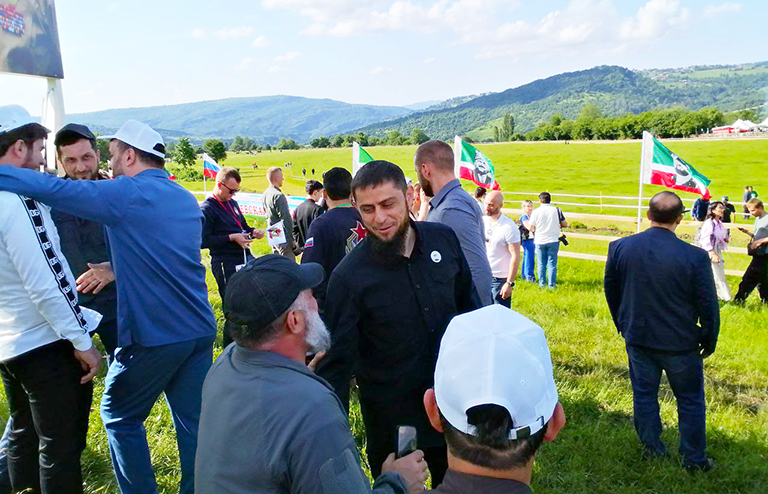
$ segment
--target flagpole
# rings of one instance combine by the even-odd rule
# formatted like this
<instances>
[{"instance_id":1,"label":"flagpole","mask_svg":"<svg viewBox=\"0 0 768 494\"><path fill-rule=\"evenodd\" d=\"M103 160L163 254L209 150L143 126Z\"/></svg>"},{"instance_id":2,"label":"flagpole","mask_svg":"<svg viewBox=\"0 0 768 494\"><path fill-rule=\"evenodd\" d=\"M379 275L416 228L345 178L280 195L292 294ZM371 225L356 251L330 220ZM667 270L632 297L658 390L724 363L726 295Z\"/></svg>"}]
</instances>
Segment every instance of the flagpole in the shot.
<instances>
[{"instance_id":1,"label":"flagpole","mask_svg":"<svg viewBox=\"0 0 768 494\"><path fill-rule=\"evenodd\" d=\"M641 223L642 200L643 182L643 174L646 155L646 132L644 132L641 147L641 159L639 177L639 188L638 197L637 214L637 218L636 233L640 233Z\"/></svg>"}]
</instances>

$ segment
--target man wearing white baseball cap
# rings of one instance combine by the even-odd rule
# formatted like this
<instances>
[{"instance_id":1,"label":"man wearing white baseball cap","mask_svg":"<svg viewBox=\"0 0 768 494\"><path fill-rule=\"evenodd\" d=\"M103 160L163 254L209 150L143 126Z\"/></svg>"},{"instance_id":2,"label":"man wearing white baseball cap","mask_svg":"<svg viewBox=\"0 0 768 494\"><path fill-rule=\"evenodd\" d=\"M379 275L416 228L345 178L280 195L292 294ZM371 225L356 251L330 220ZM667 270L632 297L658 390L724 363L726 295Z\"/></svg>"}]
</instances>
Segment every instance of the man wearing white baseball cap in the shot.
<instances>
[{"instance_id":1,"label":"man wearing white baseball cap","mask_svg":"<svg viewBox=\"0 0 768 494\"><path fill-rule=\"evenodd\" d=\"M544 333L538 325L518 313L499 305L493 305L457 316L450 322L442 340L436 367L434 388L425 393L424 404L432 426L444 434L448 449L448 470L441 485L432 492L443 494L485 493L529 494L534 456L542 443L553 441L565 423L565 414L558 400L551 359Z\"/></svg>"},{"instance_id":2,"label":"man wearing white baseball cap","mask_svg":"<svg viewBox=\"0 0 768 494\"><path fill-rule=\"evenodd\" d=\"M174 421L181 465L181 494L191 494L194 490L194 465L203 381L212 361L212 347L216 331L216 324L207 296L204 267L201 262L201 251L203 215L194 196L167 176L164 167L165 148L162 136L145 124L130 120L109 138L114 180L68 180L0 164L0 189L34 198L62 212L104 224L110 248L110 262L117 281L118 348L106 376L101 411L118 485L123 494L158 492L143 424L158 397L164 393Z\"/></svg>"}]
</instances>

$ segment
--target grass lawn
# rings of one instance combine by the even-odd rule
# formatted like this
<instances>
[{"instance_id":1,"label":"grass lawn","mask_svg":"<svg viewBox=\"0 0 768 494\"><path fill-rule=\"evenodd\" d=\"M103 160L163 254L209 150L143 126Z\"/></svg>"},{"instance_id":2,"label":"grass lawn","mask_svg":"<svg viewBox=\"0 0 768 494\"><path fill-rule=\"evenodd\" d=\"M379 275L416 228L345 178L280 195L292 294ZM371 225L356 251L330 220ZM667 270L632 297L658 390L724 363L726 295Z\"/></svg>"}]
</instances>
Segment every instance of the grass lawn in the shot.
<instances>
[{"instance_id":1,"label":"grass lawn","mask_svg":"<svg viewBox=\"0 0 768 494\"><path fill-rule=\"evenodd\" d=\"M555 443L544 445L536 464L533 485L536 493L686 493L719 494L724 492L762 494L768 492L768 310L758 304L754 294L745 307L723 304L721 334L717 352L705 362L709 453L719 462L714 472L692 476L678 466L675 400L665 382L660 395L665 439L672 454L667 460L643 461L632 423L632 397L622 339L617 335L604 300L602 287L603 263L561 258L556 291L541 290L531 284L519 283L513 295L513 308L542 325L547 336L554 361L555 379L569 421ZM515 143L479 146L497 165L499 179L504 189L522 191L545 190L587 194L595 191L620 195L636 193L639 142L602 144ZM713 180L712 189L715 195L728 194L737 201L744 184L751 183L760 193L767 189L764 158L768 155L768 140L758 141L689 141L668 145ZM265 168L292 160L294 166L283 189L289 194L302 194L304 181L300 168L316 167L316 175L333 166L349 166L351 151L334 149L263 153L255 158L260 169L251 169L252 156L233 155L224 164L240 167L244 176L243 189L260 192L266 187ZM160 493L176 493L180 476L173 425L164 402L159 400L146 423ZM105 436L98 412L105 370L97 377L88 444L83 460L87 493L117 493ZM374 157L392 160L403 166L411 178L414 147L374 147L369 150ZM605 254L607 242L573 239L568 251ZM632 231L632 223L578 220L592 228ZM209 296L221 329L223 318L215 281L208 271ZM358 405L352 404L351 429L363 449L363 426ZM727 254L728 269L743 269L747 256ZM253 251L258 255L268 252L265 240L254 242ZM7 405L3 395L0 399L0 417L7 418ZM190 190L202 190L202 183L186 183ZM254 225L263 226L263 220L251 220ZM682 233L692 234L690 227Z\"/></svg>"}]
</instances>

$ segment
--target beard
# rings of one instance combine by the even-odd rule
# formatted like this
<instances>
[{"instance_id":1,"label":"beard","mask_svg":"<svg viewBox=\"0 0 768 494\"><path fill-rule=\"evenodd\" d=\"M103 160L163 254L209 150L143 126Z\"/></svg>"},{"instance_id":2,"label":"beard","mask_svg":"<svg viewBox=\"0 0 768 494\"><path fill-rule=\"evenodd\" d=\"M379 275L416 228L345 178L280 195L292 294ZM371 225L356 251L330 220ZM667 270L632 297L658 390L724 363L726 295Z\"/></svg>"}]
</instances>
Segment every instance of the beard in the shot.
<instances>
[{"instance_id":1,"label":"beard","mask_svg":"<svg viewBox=\"0 0 768 494\"><path fill-rule=\"evenodd\" d=\"M317 353L328 350L331 345L331 338L326 326L316 310L306 309L305 313L307 317L307 326L305 340L310 352Z\"/></svg>"},{"instance_id":2,"label":"beard","mask_svg":"<svg viewBox=\"0 0 768 494\"><path fill-rule=\"evenodd\" d=\"M388 262L393 262L403 255L405 250L405 243L407 236L408 229L410 228L410 220L407 213L391 240L384 240L378 237L369 229L368 234L366 238L370 239L372 252L374 257L381 261Z\"/></svg>"},{"instance_id":3,"label":"beard","mask_svg":"<svg viewBox=\"0 0 768 494\"><path fill-rule=\"evenodd\" d=\"M418 175L419 183L426 196L430 197L434 196L432 184L424 177L423 177L419 171Z\"/></svg>"}]
</instances>

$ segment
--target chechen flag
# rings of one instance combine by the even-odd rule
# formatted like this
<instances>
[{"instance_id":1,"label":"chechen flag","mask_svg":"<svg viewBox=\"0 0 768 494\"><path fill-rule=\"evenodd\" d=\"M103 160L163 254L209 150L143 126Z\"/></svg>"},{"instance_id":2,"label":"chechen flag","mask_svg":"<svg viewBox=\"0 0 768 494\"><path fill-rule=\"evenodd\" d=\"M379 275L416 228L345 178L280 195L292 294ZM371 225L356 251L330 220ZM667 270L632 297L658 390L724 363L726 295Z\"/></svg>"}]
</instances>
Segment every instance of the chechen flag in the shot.
<instances>
[{"instance_id":1,"label":"chechen flag","mask_svg":"<svg viewBox=\"0 0 768 494\"><path fill-rule=\"evenodd\" d=\"M710 180L701 174L689 164L667 148L648 132L644 130L643 137L641 159L641 177L644 184L660 185L669 188L698 194L708 200L711 196L708 187Z\"/></svg>"},{"instance_id":2,"label":"chechen flag","mask_svg":"<svg viewBox=\"0 0 768 494\"><path fill-rule=\"evenodd\" d=\"M220 167L217 162L210 157L207 153L203 153L203 163L204 167L203 172L204 177L209 178L215 179Z\"/></svg>"},{"instance_id":3,"label":"chechen flag","mask_svg":"<svg viewBox=\"0 0 768 494\"><path fill-rule=\"evenodd\" d=\"M374 161L370 154L356 142L353 142L353 154L352 175L355 176L360 167L369 162Z\"/></svg>"},{"instance_id":4,"label":"chechen flag","mask_svg":"<svg viewBox=\"0 0 768 494\"><path fill-rule=\"evenodd\" d=\"M454 143L454 153L455 173L459 178L472 181L479 186L487 189L500 190L500 187L495 178L495 169L491 161L486 157L477 149L471 145L463 141L459 136L455 136Z\"/></svg>"}]
</instances>

